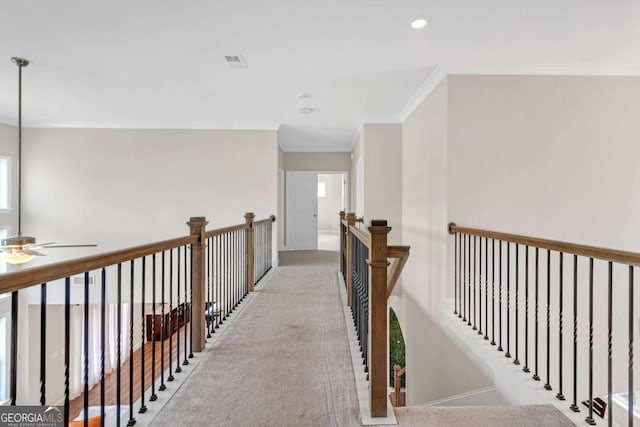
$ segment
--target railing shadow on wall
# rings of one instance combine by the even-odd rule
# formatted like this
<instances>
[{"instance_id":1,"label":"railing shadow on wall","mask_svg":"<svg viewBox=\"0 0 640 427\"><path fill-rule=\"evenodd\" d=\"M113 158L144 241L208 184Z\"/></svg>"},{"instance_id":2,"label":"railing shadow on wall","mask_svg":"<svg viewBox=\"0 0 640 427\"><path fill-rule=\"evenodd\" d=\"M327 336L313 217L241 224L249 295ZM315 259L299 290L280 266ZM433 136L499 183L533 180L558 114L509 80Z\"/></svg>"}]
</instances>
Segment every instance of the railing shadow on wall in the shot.
<instances>
[{"instance_id":1,"label":"railing shadow on wall","mask_svg":"<svg viewBox=\"0 0 640 427\"><path fill-rule=\"evenodd\" d=\"M385 417L387 413L388 385L388 346L387 342L388 310L387 302L397 282L409 255L410 246L390 246L387 242L388 233L392 230L385 220L372 220L369 227L360 228L356 225L365 221L352 213L340 212L340 265L346 288L347 302L351 310L362 356L364 371L368 373L369 387L369 404L372 417Z\"/></svg>"},{"instance_id":2,"label":"railing shadow on wall","mask_svg":"<svg viewBox=\"0 0 640 427\"><path fill-rule=\"evenodd\" d=\"M269 270L272 263L272 226L275 216L255 222L253 213L247 213L243 224L207 231L205 217L192 217L187 223L190 235L117 251L35 267L22 266L18 271L0 274L0 294L11 293L11 332L10 337L9 404L64 405L64 426L77 415L89 420L95 412L104 423L107 406L115 406L117 425L136 423L134 412L145 413L149 402L153 402L189 361L194 352L202 351L206 342ZM19 320L19 298L21 291L30 292L39 291L39 337L24 338L30 331L22 329ZM21 395L32 396L37 394L37 398L18 399L19 387L30 387L18 374L19 344L23 341L33 348L28 349L39 354L39 367L28 366L30 372L39 372L39 390L21 390ZM50 366L48 354L59 350L64 360L59 366ZM60 317L52 318L53 313L58 306L63 306ZM58 341L60 349L46 348ZM61 335L60 341L49 336L56 333ZM52 373L59 377L47 382Z\"/></svg>"},{"instance_id":3,"label":"railing shadow on wall","mask_svg":"<svg viewBox=\"0 0 640 427\"><path fill-rule=\"evenodd\" d=\"M451 222L448 232L453 235L454 259L453 289L454 303L453 314L508 358L536 381L544 381L544 390L555 391L555 398L565 402L573 412L586 411L585 422L596 425L596 415L610 426L625 422L631 427L634 423L634 325L636 321L634 311L634 268L640 266L640 254L558 241L459 226ZM625 393L629 401L616 406L616 397Z\"/></svg>"}]
</instances>

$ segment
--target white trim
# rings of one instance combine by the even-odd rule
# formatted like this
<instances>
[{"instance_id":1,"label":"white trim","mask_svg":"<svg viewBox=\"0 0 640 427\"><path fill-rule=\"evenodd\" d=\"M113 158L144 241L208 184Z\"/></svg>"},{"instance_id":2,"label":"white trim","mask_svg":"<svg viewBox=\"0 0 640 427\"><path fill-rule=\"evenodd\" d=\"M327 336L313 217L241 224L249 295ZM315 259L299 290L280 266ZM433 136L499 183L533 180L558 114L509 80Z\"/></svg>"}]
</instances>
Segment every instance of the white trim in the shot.
<instances>
[{"instance_id":1,"label":"white trim","mask_svg":"<svg viewBox=\"0 0 640 427\"><path fill-rule=\"evenodd\" d=\"M441 399L429 402L421 406L429 407L436 406L441 406L443 403L451 401L465 398L494 391L498 391L495 386L490 386L478 389L456 395Z\"/></svg>"},{"instance_id":2,"label":"white trim","mask_svg":"<svg viewBox=\"0 0 640 427\"><path fill-rule=\"evenodd\" d=\"M563 76L610 76L614 77L635 76L640 76L640 66L632 64L612 64L608 65L594 64L582 64L578 66L515 66L495 64L477 64L452 63L448 64L440 64L434 69L401 111L398 116L403 123L413 112L431 93L444 79L451 75L502 75Z\"/></svg>"},{"instance_id":3,"label":"white trim","mask_svg":"<svg viewBox=\"0 0 640 427\"><path fill-rule=\"evenodd\" d=\"M362 368L362 360L357 337L350 308L347 303L346 287L341 272L336 270L337 279L341 300L343 307L346 328L349 341L349 346L356 386L357 395L359 404L361 420L363 426L381 425L396 425L398 424L393 407L387 394L387 417L371 417L369 401L369 382L367 379L367 375Z\"/></svg>"},{"instance_id":4,"label":"white trim","mask_svg":"<svg viewBox=\"0 0 640 427\"><path fill-rule=\"evenodd\" d=\"M399 118L401 122L405 122L407 119L413 112L431 93L448 75L447 68L439 64L430 74L417 91L409 100L399 114Z\"/></svg>"},{"instance_id":5,"label":"white trim","mask_svg":"<svg viewBox=\"0 0 640 427\"><path fill-rule=\"evenodd\" d=\"M349 146L345 145L340 145L322 146L318 145L314 146L288 146L284 144L280 143L279 145L283 152L351 152L353 148L353 142Z\"/></svg>"}]
</instances>

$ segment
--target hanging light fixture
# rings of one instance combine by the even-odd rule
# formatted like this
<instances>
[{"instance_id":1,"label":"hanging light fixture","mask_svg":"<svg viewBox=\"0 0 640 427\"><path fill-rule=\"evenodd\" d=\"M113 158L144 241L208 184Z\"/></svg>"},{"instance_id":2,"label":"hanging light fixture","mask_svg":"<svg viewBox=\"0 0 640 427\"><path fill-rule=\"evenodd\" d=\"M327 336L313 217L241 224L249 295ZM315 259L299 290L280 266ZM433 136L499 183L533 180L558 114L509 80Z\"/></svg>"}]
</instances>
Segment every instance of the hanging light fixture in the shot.
<instances>
[{"instance_id":1,"label":"hanging light fixture","mask_svg":"<svg viewBox=\"0 0 640 427\"><path fill-rule=\"evenodd\" d=\"M10 264L22 264L31 260L36 256L44 256L45 254L37 251L37 249L52 248L95 247L97 244L63 245L53 246L55 242L36 244L36 237L26 236L22 236L21 221L21 189L22 183L21 179L22 135L22 69L29 65L29 61L23 58L16 57L12 57L11 60L18 68L18 146L17 169L17 235L0 240L0 259Z\"/></svg>"},{"instance_id":2,"label":"hanging light fixture","mask_svg":"<svg viewBox=\"0 0 640 427\"><path fill-rule=\"evenodd\" d=\"M18 147L17 170L18 179L17 206L17 216L18 232L16 236L9 237L1 241L3 251L0 253L0 257L9 264L21 264L30 261L37 253L29 249L29 247L35 245L35 238L30 236L21 236L21 167L22 145L22 69L29 65L29 61L25 59L17 57L12 57L11 60L18 68Z\"/></svg>"}]
</instances>

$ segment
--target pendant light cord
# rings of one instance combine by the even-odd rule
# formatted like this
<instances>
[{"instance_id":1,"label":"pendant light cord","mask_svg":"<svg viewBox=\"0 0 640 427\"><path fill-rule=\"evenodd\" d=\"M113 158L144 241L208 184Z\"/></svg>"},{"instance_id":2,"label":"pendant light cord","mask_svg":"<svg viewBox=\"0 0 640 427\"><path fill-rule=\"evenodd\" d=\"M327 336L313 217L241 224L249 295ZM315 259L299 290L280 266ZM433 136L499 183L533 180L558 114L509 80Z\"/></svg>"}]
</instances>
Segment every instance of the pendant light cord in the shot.
<instances>
[{"instance_id":1,"label":"pendant light cord","mask_svg":"<svg viewBox=\"0 0 640 427\"><path fill-rule=\"evenodd\" d=\"M19 72L18 81L19 85L18 92L18 160L17 164L18 186L17 198L18 208L17 217L18 232L18 236L22 235L21 234L21 188L22 184L21 180L22 170L22 166L21 162L22 156L22 69L23 65L19 61L18 66Z\"/></svg>"},{"instance_id":2,"label":"pendant light cord","mask_svg":"<svg viewBox=\"0 0 640 427\"><path fill-rule=\"evenodd\" d=\"M22 174L22 99L22 68L29 65L29 61L25 59L17 57L12 57L12 62L19 67L18 68L19 73L18 76L18 148L17 171L17 226L18 236L21 236L21 210L21 192L22 182L21 178Z\"/></svg>"}]
</instances>

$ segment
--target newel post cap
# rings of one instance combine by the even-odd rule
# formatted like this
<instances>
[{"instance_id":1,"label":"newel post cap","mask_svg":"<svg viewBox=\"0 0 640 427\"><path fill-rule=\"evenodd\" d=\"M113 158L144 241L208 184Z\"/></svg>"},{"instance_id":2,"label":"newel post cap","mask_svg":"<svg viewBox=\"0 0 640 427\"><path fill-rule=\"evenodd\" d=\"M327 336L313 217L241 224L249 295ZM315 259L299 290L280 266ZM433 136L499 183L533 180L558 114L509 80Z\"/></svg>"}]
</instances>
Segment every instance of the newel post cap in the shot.
<instances>
[{"instance_id":1,"label":"newel post cap","mask_svg":"<svg viewBox=\"0 0 640 427\"><path fill-rule=\"evenodd\" d=\"M388 226L388 222L385 220L371 220L370 224L369 231L372 234L387 234L391 231L391 227Z\"/></svg>"},{"instance_id":2,"label":"newel post cap","mask_svg":"<svg viewBox=\"0 0 640 427\"><path fill-rule=\"evenodd\" d=\"M270 218L272 222L275 222L276 221L276 217L275 215L271 215Z\"/></svg>"},{"instance_id":3,"label":"newel post cap","mask_svg":"<svg viewBox=\"0 0 640 427\"><path fill-rule=\"evenodd\" d=\"M255 219L255 214L252 212L246 212L244 216L245 219L247 224L253 223L254 217Z\"/></svg>"},{"instance_id":4,"label":"newel post cap","mask_svg":"<svg viewBox=\"0 0 640 427\"><path fill-rule=\"evenodd\" d=\"M205 228L208 223L208 222L204 216L200 216L198 217L190 217L190 220L186 223L191 229L192 234L196 234L200 234L200 228ZM198 232L194 233L194 230L198 230L196 231Z\"/></svg>"}]
</instances>

